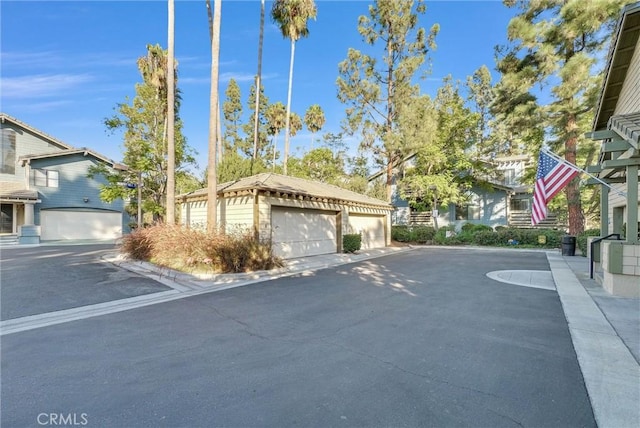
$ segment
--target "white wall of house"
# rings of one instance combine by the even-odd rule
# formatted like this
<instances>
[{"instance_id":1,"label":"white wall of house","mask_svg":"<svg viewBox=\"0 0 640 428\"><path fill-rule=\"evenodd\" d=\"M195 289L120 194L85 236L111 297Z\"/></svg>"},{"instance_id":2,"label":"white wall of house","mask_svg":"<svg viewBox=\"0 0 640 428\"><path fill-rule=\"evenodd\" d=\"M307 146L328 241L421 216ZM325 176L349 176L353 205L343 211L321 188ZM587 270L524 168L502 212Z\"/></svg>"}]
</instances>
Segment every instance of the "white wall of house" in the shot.
<instances>
[{"instance_id":1,"label":"white wall of house","mask_svg":"<svg viewBox=\"0 0 640 428\"><path fill-rule=\"evenodd\" d=\"M635 112L640 112L640 38L635 49L634 55L628 69L620 94L614 114L615 115L625 114Z\"/></svg>"}]
</instances>

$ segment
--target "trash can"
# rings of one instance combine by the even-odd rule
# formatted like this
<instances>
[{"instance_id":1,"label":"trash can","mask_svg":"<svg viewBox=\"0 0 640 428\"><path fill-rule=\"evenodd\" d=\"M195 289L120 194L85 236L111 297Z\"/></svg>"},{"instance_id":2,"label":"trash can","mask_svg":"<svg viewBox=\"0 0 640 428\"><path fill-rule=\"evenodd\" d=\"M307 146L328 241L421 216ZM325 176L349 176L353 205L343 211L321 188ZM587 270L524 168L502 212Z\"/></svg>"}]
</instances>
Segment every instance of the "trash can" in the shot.
<instances>
[{"instance_id":1,"label":"trash can","mask_svg":"<svg viewBox=\"0 0 640 428\"><path fill-rule=\"evenodd\" d=\"M576 242L576 237L574 236L568 236L568 235L562 237L562 255L565 256L575 256Z\"/></svg>"}]
</instances>

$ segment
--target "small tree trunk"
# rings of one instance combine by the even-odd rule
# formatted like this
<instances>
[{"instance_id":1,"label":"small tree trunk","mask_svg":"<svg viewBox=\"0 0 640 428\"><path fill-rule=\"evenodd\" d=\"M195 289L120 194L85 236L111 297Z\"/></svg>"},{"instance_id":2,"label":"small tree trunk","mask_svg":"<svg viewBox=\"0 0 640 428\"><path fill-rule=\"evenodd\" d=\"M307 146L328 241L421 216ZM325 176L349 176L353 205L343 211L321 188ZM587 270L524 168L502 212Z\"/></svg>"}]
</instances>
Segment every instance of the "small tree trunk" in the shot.
<instances>
[{"instance_id":1,"label":"small tree trunk","mask_svg":"<svg viewBox=\"0 0 640 428\"><path fill-rule=\"evenodd\" d=\"M251 167L251 172L253 175L253 170L254 164L257 159L259 135L258 136L259 128L259 112L260 98L261 76L262 60L263 40L264 26L265 4L265 0L261 0L261 6L260 29L259 38L258 61L258 67L256 81L256 97L255 104L254 127L254 143Z\"/></svg>"},{"instance_id":2,"label":"small tree trunk","mask_svg":"<svg viewBox=\"0 0 640 428\"><path fill-rule=\"evenodd\" d=\"M170 225L175 225L175 94L174 37L175 33L174 28L174 0L168 0L168 40L167 77L167 157L167 181L166 204L166 223Z\"/></svg>"},{"instance_id":3,"label":"small tree trunk","mask_svg":"<svg viewBox=\"0 0 640 428\"><path fill-rule=\"evenodd\" d=\"M295 42L292 38L291 42L291 46L290 67L289 72L288 93L286 113L285 124L285 143L283 167L284 175L287 175L287 168L289 147L290 131L290 122L291 100L292 87L293 71L295 48Z\"/></svg>"},{"instance_id":4,"label":"small tree trunk","mask_svg":"<svg viewBox=\"0 0 640 428\"><path fill-rule=\"evenodd\" d=\"M210 109L209 128L208 169L207 231L213 233L217 231L217 178L216 155L216 134L218 117L217 110L218 103L219 71L220 31L221 19L221 4L222 0L214 0L213 31L211 41L211 51L212 55L211 72Z\"/></svg>"},{"instance_id":5,"label":"small tree trunk","mask_svg":"<svg viewBox=\"0 0 640 428\"><path fill-rule=\"evenodd\" d=\"M575 236L583 232L585 220L582 210L579 185L579 177L576 177L568 183L565 189L568 207L569 234ZM576 165L577 139L574 129L576 129L576 118L574 114L570 114L567 123L567 128L570 133L565 143L565 159L572 164Z\"/></svg>"}]
</instances>

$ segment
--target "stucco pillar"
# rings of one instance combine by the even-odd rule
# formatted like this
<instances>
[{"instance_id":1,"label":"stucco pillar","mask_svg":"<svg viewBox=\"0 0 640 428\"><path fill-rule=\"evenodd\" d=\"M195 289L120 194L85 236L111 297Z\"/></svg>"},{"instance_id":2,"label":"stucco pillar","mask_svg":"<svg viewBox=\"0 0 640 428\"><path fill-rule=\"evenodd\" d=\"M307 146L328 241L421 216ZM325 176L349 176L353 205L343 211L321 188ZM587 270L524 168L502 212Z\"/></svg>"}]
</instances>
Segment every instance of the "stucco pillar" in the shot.
<instances>
[{"instance_id":1,"label":"stucco pillar","mask_svg":"<svg viewBox=\"0 0 640 428\"><path fill-rule=\"evenodd\" d=\"M627 207L626 241L632 243L638 243L638 169L638 165L629 165L627 168Z\"/></svg>"},{"instance_id":2,"label":"stucco pillar","mask_svg":"<svg viewBox=\"0 0 640 428\"><path fill-rule=\"evenodd\" d=\"M601 188L600 213L601 218L600 221L600 236L604 237L609 234L609 219L608 215L609 203L609 187L602 185Z\"/></svg>"},{"instance_id":3,"label":"stucco pillar","mask_svg":"<svg viewBox=\"0 0 640 428\"><path fill-rule=\"evenodd\" d=\"M34 225L34 205L36 204L29 202L25 202L24 205L24 224L22 224L27 226L31 225Z\"/></svg>"},{"instance_id":4,"label":"stucco pillar","mask_svg":"<svg viewBox=\"0 0 640 428\"><path fill-rule=\"evenodd\" d=\"M32 202L24 202L24 224L19 227L18 240L19 244L39 244L40 240L40 226L34 225L34 208L36 201Z\"/></svg>"}]
</instances>

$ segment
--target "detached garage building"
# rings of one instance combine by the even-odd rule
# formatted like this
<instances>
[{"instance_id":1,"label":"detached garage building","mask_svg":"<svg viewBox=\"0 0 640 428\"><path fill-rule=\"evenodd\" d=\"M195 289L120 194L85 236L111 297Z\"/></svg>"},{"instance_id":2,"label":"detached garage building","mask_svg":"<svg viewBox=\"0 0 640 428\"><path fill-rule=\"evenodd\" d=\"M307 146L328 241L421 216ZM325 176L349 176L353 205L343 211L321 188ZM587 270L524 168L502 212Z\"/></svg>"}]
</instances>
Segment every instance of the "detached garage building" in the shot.
<instances>
[{"instance_id":1,"label":"detached garage building","mask_svg":"<svg viewBox=\"0 0 640 428\"><path fill-rule=\"evenodd\" d=\"M252 231L262 240L271 240L276 255L287 258L342 252L342 238L344 234L359 233L362 237L362 249L384 247L390 243L390 217L393 207L389 203L331 185L272 173L263 173L218 186L218 225L228 233ZM205 228L207 221L207 188L178 196L181 207L181 222L186 226Z\"/></svg>"}]
</instances>

